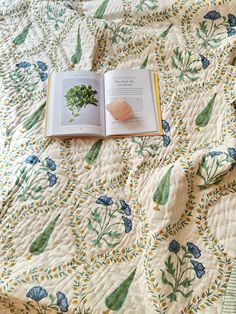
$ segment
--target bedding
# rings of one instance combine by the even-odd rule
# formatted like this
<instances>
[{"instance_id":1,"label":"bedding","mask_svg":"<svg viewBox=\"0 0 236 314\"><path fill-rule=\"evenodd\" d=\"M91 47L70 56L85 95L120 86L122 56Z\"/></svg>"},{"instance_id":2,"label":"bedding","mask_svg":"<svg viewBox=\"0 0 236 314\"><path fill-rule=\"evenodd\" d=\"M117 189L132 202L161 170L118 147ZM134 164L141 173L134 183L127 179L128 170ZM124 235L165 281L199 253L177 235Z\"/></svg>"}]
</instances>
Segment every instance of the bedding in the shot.
<instances>
[{"instance_id":1,"label":"bedding","mask_svg":"<svg viewBox=\"0 0 236 314\"><path fill-rule=\"evenodd\" d=\"M0 0L0 76L1 80L0 115L1 164L0 259L0 313L31 313L36 314L59 313L107 314L118 313L135 314L168 313L236 313L235 291L236 221L236 167L236 6L234 0L165 0L134 0L72 1ZM48 77L51 72L82 69L104 73L114 68L144 68L158 71L164 136L122 138L102 140L90 139L56 140L44 137L45 106Z\"/></svg>"}]
</instances>

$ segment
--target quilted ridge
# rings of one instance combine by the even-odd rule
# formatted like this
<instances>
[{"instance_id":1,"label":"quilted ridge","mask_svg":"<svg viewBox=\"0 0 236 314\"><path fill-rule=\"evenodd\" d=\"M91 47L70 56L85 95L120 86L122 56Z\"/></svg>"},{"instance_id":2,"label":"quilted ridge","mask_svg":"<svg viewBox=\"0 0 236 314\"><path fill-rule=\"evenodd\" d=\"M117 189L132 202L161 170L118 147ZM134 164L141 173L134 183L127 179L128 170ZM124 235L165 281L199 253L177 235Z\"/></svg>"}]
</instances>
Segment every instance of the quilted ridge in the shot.
<instances>
[{"instance_id":1,"label":"quilted ridge","mask_svg":"<svg viewBox=\"0 0 236 314\"><path fill-rule=\"evenodd\" d=\"M0 265L0 313L61 313L106 314L115 312L128 314L159 313L220 313L230 304L230 294L226 294L227 304L223 305L225 292L227 288L236 254L235 250L236 134L236 69L234 61L236 48L236 12L233 0L215 1L104 0L100 1L52 1L0 0L0 7L0 102L1 184ZM158 137L140 137L100 140L53 140L44 138L45 103L48 75L53 71L85 69L103 73L114 68L144 68L158 71L160 87L164 136Z\"/></svg>"}]
</instances>

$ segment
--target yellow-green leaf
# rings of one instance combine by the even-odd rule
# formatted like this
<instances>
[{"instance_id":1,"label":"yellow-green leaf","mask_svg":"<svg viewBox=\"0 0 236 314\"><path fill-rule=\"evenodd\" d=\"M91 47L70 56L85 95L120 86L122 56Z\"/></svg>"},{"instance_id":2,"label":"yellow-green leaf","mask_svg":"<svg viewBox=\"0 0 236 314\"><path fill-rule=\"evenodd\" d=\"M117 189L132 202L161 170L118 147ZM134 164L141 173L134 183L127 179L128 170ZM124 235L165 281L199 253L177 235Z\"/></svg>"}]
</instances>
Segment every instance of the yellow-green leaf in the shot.
<instances>
[{"instance_id":1,"label":"yellow-green leaf","mask_svg":"<svg viewBox=\"0 0 236 314\"><path fill-rule=\"evenodd\" d=\"M38 237L34 240L30 246L29 251L31 254L35 255L39 255L44 252L45 249L48 243L50 237L54 229L60 214L58 214L49 224Z\"/></svg>"},{"instance_id":2,"label":"yellow-green leaf","mask_svg":"<svg viewBox=\"0 0 236 314\"><path fill-rule=\"evenodd\" d=\"M46 105L46 102L44 102L30 117L28 120L27 119L23 125L24 128L28 130L32 128L38 121Z\"/></svg>"},{"instance_id":3,"label":"yellow-green leaf","mask_svg":"<svg viewBox=\"0 0 236 314\"><path fill-rule=\"evenodd\" d=\"M30 27L32 23L31 23L25 27L21 33L14 38L13 43L15 45L19 45L23 43L24 43L25 40L28 34L29 30Z\"/></svg>"},{"instance_id":4,"label":"yellow-green leaf","mask_svg":"<svg viewBox=\"0 0 236 314\"><path fill-rule=\"evenodd\" d=\"M173 167L173 166L169 168L169 169L165 175L162 179L153 196L153 201L158 204L160 205L164 205L168 202L170 186L170 181L171 171Z\"/></svg>"},{"instance_id":5,"label":"yellow-green leaf","mask_svg":"<svg viewBox=\"0 0 236 314\"><path fill-rule=\"evenodd\" d=\"M100 139L94 143L88 152L85 157L85 160L88 162L86 163L93 164L95 162L98 156L101 149L102 144L103 140L101 139Z\"/></svg>"},{"instance_id":6,"label":"yellow-green leaf","mask_svg":"<svg viewBox=\"0 0 236 314\"><path fill-rule=\"evenodd\" d=\"M164 31L161 33L160 37L162 38L166 38L166 37L168 34L170 30L173 25L173 24L174 23L170 24L168 28Z\"/></svg>"},{"instance_id":7,"label":"yellow-green leaf","mask_svg":"<svg viewBox=\"0 0 236 314\"><path fill-rule=\"evenodd\" d=\"M196 118L195 121L196 125L200 127L205 127L208 123L210 119L214 103L215 99L217 94L215 93L214 95L208 103L207 105Z\"/></svg>"},{"instance_id":8,"label":"yellow-green leaf","mask_svg":"<svg viewBox=\"0 0 236 314\"><path fill-rule=\"evenodd\" d=\"M119 311L122 307L124 303L128 293L129 288L134 278L136 270L136 267L132 272L116 289L105 299L105 303L108 309L112 310L113 311Z\"/></svg>"},{"instance_id":9,"label":"yellow-green leaf","mask_svg":"<svg viewBox=\"0 0 236 314\"><path fill-rule=\"evenodd\" d=\"M96 11L94 15L94 18L101 19L103 18L104 14L108 4L109 0L104 0L99 6Z\"/></svg>"},{"instance_id":10,"label":"yellow-green leaf","mask_svg":"<svg viewBox=\"0 0 236 314\"><path fill-rule=\"evenodd\" d=\"M80 27L78 28L77 39L77 45L74 53L72 57L71 58L72 63L74 64L78 64L80 62L82 54L81 42L80 33Z\"/></svg>"}]
</instances>

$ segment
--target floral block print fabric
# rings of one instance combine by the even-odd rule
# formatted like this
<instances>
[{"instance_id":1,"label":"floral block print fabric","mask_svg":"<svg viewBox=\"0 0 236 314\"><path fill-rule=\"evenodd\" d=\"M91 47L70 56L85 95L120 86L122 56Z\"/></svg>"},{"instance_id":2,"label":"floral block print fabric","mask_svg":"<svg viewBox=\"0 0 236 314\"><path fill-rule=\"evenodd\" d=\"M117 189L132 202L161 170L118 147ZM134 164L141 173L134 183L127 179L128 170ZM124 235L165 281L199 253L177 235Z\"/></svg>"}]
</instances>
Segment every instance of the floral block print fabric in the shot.
<instances>
[{"instance_id":1,"label":"floral block print fabric","mask_svg":"<svg viewBox=\"0 0 236 314\"><path fill-rule=\"evenodd\" d=\"M0 313L52 314L57 313L92 314L147 314L198 313L215 314L232 308L235 289L231 273L236 255L236 63L236 0L140 0L46 1L0 0L0 148L1 195L0 224ZM44 137L45 106L48 77L51 72L83 69L102 73L115 68L149 69L158 71L164 136L122 138L102 140L93 139L53 140Z\"/></svg>"}]
</instances>

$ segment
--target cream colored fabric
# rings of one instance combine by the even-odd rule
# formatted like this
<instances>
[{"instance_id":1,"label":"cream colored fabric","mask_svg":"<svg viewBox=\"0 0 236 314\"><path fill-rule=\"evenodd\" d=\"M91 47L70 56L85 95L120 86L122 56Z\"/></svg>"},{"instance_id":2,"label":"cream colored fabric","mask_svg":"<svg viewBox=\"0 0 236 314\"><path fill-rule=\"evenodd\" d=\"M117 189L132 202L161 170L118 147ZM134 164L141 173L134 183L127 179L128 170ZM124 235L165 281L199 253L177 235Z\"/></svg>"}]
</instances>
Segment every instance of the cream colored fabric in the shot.
<instances>
[{"instance_id":1,"label":"cream colored fabric","mask_svg":"<svg viewBox=\"0 0 236 314\"><path fill-rule=\"evenodd\" d=\"M28 1L0 0L0 6L0 68L1 86L0 115L1 162L0 287L0 313L114 313L136 314L167 313L221 313L236 250L235 195L236 131L236 58L236 1L171 1L138 0L70 1ZM160 137L142 137L102 140L77 139L64 141L44 138L44 124L47 78L50 72L83 69L103 73L114 68L144 68L158 71L164 135Z\"/></svg>"}]
</instances>

